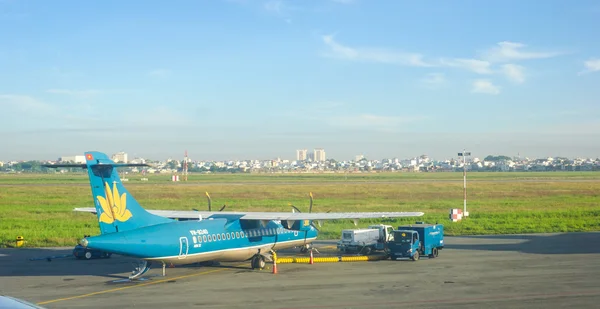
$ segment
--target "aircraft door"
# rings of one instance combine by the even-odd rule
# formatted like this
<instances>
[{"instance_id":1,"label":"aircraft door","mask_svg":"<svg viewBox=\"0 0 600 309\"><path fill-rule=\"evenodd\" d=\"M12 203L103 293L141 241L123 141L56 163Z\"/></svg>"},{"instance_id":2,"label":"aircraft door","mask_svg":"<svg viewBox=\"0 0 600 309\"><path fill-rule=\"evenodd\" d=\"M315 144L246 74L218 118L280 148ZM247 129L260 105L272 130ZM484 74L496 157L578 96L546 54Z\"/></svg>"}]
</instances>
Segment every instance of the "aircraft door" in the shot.
<instances>
[{"instance_id":1,"label":"aircraft door","mask_svg":"<svg viewBox=\"0 0 600 309\"><path fill-rule=\"evenodd\" d=\"M180 252L178 257L179 259L183 259L187 257L188 251L188 241L187 237L180 237L179 242L180 240Z\"/></svg>"}]
</instances>

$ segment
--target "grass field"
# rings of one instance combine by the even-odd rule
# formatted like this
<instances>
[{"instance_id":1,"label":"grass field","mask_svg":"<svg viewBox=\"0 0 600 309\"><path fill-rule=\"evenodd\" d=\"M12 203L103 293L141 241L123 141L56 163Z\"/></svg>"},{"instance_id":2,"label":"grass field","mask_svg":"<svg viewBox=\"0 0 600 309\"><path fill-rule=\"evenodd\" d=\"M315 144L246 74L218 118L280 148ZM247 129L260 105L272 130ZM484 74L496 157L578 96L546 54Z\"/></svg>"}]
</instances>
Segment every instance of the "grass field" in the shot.
<instances>
[{"instance_id":1,"label":"grass field","mask_svg":"<svg viewBox=\"0 0 600 309\"><path fill-rule=\"evenodd\" d=\"M171 183L169 175L147 175L148 181L140 181L141 175L126 175L130 180L124 184L135 198L147 209L207 209L206 190L211 194L214 209L227 204L227 210L248 211L291 211L290 202L305 212L308 208L308 193L312 191L315 198L313 211L424 211L425 217L382 221L397 225L420 220L432 223L445 223L446 235L499 234L549 232L600 231L600 172L566 172L512 173L469 173L468 178L468 209L471 216L454 224L448 220L449 209L463 207L462 173L381 173L359 174L210 174L190 175L187 182ZM11 246L17 236L24 236L27 246L71 246L85 234L98 235L97 217L91 214L71 212L74 207L92 207L91 191L85 174L76 174L10 174L0 174L0 246ZM354 228L352 221L329 221L321 229L320 238L338 238L341 228ZM361 227L381 220L371 221L365 220L358 223Z\"/></svg>"}]
</instances>

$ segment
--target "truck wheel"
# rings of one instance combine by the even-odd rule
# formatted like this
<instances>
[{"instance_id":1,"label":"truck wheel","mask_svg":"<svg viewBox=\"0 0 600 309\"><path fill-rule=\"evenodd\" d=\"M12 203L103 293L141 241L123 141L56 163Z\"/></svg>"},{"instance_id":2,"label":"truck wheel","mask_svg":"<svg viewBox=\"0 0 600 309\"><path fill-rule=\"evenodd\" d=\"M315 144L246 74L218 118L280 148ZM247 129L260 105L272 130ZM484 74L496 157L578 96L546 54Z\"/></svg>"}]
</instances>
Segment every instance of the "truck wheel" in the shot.
<instances>
[{"instance_id":1,"label":"truck wheel","mask_svg":"<svg viewBox=\"0 0 600 309\"><path fill-rule=\"evenodd\" d=\"M365 247L363 251L364 251L364 255L369 255L371 252L371 248L369 247Z\"/></svg>"},{"instance_id":2,"label":"truck wheel","mask_svg":"<svg viewBox=\"0 0 600 309\"><path fill-rule=\"evenodd\" d=\"M433 248L431 254L427 257L431 258L435 258L437 257L439 253L438 254L438 250L437 248Z\"/></svg>"},{"instance_id":3,"label":"truck wheel","mask_svg":"<svg viewBox=\"0 0 600 309\"><path fill-rule=\"evenodd\" d=\"M418 261L419 259L419 253L418 251L412 256L412 260L414 261Z\"/></svg>"}]
</instances>

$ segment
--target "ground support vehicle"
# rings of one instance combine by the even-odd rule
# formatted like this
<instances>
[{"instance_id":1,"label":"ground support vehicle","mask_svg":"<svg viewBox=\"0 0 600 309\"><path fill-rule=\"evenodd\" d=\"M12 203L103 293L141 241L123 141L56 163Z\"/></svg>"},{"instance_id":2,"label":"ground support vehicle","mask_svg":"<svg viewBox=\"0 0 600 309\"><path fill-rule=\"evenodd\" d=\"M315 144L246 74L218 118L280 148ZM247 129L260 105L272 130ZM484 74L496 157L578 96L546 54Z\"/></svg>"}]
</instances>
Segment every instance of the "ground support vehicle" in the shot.
<instances>
[{"instance_id":1,"label":"ground support vehicle","mask_svg":"<svg viewBox=\"0 0 600 309\"><path fill-rule=\"evenodd\" d=\"M74 256L78 259L86 259L88 260L94 258L110 258L112 254L113 253L109 253L97 250L89 249L85 248L78 244L73 250L73 256Z\"/></svg>"},{"instance_id":2,"label":"ground support vehicle","mask_svg":"<svg viewBox=\"0 0 600 309\"><path fill-rule=\"evenodd\" d=\"M440 224L425 224L422 223L405 226L399 226L398 229L393 231L393 239L388 244L390 258L394 260L401 258L409 258L416 262L422 256L427 256L430 258L436 258L439 254L439 250L443 249L444 245L444 227Z\"/></svg>"},{"instance_id":3,"label":"ground support vehicle","mask_svg":"<svg viewBox=\"0 0 600 309\"><path fill-rule=\"evenodd\" d=\"M387 250L387 245L392 236L393 226L380 224L378 225L372 225L365 229L354 229L356 230L347 229L342 231L342 239L338 242L337 247L340 252L347 253L355 253L367 255L374 251L383 251Z\"/></svg>"}]
</instances>

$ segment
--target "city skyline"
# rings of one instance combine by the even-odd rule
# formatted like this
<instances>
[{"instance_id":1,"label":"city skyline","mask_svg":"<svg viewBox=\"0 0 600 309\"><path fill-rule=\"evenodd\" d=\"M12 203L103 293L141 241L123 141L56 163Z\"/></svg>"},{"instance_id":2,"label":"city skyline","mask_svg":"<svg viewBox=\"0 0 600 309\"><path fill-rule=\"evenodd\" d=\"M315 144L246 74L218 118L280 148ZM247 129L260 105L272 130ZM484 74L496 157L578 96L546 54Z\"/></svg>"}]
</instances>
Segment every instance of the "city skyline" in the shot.
<instances>
[{"instance_id":1,"label":"city skyline","mask_svg":"<svg viewBox=\"0 0 600 309\"><path fill-rule=\"evenodd\" d=\"M314 160L314 151L309 151L304 160L298 158L299 150L309 150L301 148L291 154L281 156L267 157L257 157L221 158L207 158L200 155L195 155L189 151L183 151L179 156L175 155L171 155L160 157L149 156L136 152L131 153L126 151L121 150L113 152L105 151L113 160L118 161L141 159L160 161L172 160L183 161L187 152L190 161L236 161L253 160L266 161L279 159L289 161L304 161L323 162L332 159L338 161L358 161L363 158L376 161L397 159L402 160L410 160L424 156L434 161L455 160L462 160L458 153L463 151L462 149L444 156L432 156L426 153L415 154L406 156L396 155L392 155L379 157L366 155L365 152L355 154L341 157L330 156L328 151L324 148L314 148L314 150L322 150L324 157L327 153L325 160ZM579 155L571 156L559 155L533 156L520 153L513 154L505 153L476 153L468 149L464 149L469 153L467 160L477 159L482 160L488 156L506 156L512 158L519 158L523 159L527 158L531 160L562 157L570 159L584 158L593 159L598 159L600 156L583 156ZM78 161L85 162L84 151L79 154L64 154L49 158L29 158L5 159L0 155L0 162L21 161L58 161L63 160Z\"/></svg>"},{"instance_id":2,"label":"city skyline","mask_svg":"<svg viewBox=\"0 0 600 309\"><path fill-rule=\"evenodd\" d=\"M48 159L95 150L112 153L135 148L131 155L180 158L184 150L212 160L286 157L304 145L319 145L327 149L327 157L350 159L361 153L368 157L409 157L425 153L433 157L449 157L465 148L474 153L531 156L600 157L600 125L600 41L592 39L600 25L600 5L594 0L569 1L549 0L542 3L511 0L489 3L460 0L450 3L436 1L288 0L225 0L140 3L110 0L97 2L71 1L51 2L0 1L0 28L9 30L0 41L0 135L0 160L27 159Z\"/></svg>"}]
</instances>

